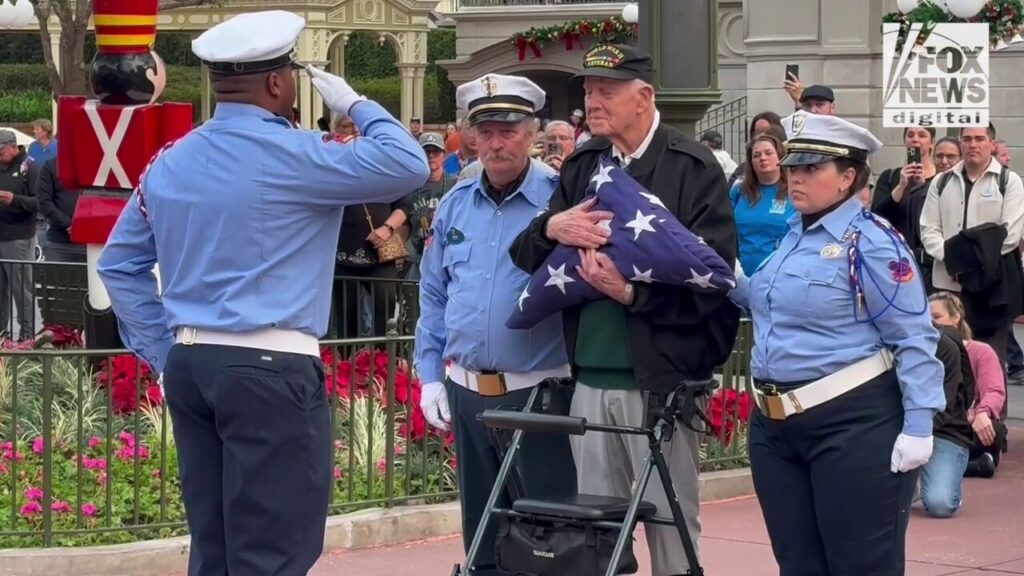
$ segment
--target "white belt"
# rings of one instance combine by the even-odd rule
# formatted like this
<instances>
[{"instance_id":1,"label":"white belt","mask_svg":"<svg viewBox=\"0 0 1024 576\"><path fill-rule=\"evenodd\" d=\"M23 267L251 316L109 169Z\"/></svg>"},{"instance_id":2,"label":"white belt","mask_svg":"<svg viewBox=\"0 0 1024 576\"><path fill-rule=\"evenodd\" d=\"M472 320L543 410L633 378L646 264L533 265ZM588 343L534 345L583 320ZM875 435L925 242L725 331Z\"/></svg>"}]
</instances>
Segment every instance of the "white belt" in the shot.
<instances>
[{"instance_id":1,"label":"white belt","mask_svg":"<svg viewBox=\"0 0 1024 576\"><path fill-rule=\"evenodd\" d=\"M185 327L178 327L176 334L176 342L183 345L202 344L233 346L280 352L310 355L319 357L319 343L317 337L297 331L269 328L239 333L232 333Z\"/></svg>"},{"instance_id":2,"label":"white belt","mask_svg":"<svg viewBox=\"0 0 1024 576\"><path fill-rule=\"evenodd\" d=\"M757 403L763 414L774 420L782 420L822 404L854 389L890 370L893 366L893 356L890 350L883 349L874 355L844 368L830 375L788 392L766 393L759 389L755 389L755 396Z\"/></svg>"},{"instance_id":3,"label":"white belt","mask_svg":"<svg viewBox=\"0 0 1024 576\"><path fill-rule=\"evenodd\" d=\"M480 374L452 362L447 375L453 382L470 390L485 395L491 396L535 386L548 378L567 378L571 376L571 367L567 364L551 370L539 370L522 373L512 373L508 372L493 374ZM496 386L489 381L480 382L484 379L490 380L497 379L500 383L496 385L503 391L495 390Z\"/></svg>"}]
</instances>

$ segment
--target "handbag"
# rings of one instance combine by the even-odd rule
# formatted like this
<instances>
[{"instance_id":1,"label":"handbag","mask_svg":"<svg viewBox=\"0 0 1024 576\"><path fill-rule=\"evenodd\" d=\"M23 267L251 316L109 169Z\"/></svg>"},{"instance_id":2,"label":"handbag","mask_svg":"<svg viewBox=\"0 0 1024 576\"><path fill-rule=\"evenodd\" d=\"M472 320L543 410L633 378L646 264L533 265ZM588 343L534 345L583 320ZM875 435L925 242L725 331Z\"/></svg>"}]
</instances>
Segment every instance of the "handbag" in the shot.
<instances>
[{"instance_id":1,"label":"handbag","mask_svg":"<svg viewBox=\"0 0 1024 576\"><path fill-rule=\"evenodd\" d=\"M399 234L393 232L389 238L382 244L376 248L379 263L386 263L403 260L409 256L405 243ZM369 211L365 204L363 204L365 215L371 231L376 229Z\"/></svg>"},{"instance_id":2,"label":"handbag","mask_svg":"<svg viewBox=\"0 0 1024 576\"><path fill-rule=\"evenodd\" d=\"M617 542L619 531L595 526L591 523L570 523L533 519L525 520L502 517L495 543L495 559L498 569L517 576L593 576L605 574ZM630 534L615 574L630 574L638 571L638 564L633 552L633 538Z\"/></svg>"}]
</instances>

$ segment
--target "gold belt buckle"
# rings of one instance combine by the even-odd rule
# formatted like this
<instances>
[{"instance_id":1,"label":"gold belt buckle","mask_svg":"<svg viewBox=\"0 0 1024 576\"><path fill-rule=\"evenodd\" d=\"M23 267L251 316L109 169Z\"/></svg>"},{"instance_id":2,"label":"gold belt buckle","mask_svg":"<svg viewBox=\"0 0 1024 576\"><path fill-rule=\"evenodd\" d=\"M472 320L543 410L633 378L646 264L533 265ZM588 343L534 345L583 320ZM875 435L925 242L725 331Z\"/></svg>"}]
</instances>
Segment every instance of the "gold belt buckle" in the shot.
<instances>
[{"instance_id":1,"label":"gold belt buckle","mask_svg":"<svg viewBox=\"0 0 1024 576\"><path fill-rule=\"evenodd\" d=\"M505 379L505 375L501 373L485 374L481 373L476 375L477 383L477 391L480 396L502 396L506 395L508 391Z\"/></svg>"},{"instance_id":2,"label":"gold belt buckle","mask_svg":"<svg viewBox=\"0 0 1024 576\"><path fill-rule=\"evenodd\" d=\"M773 385L768 385L766 391L762 391L761 397L763 402L761 407L766 416L774 420L786 420L785 408L782 402L782 397L779 393L777 388Z\"/></svg>"}]
</instances>

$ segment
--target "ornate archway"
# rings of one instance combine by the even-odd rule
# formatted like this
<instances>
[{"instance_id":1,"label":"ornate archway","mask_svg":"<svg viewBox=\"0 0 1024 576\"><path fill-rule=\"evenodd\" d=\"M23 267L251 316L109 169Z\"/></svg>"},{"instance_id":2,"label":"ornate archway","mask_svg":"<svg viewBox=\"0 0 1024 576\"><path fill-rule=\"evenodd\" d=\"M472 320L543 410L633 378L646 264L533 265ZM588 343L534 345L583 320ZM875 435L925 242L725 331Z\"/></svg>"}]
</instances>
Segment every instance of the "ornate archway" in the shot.
<instances>
[{"instance_id":1,"label":"ornate archway","mask_svg":"<svg viewBox=\"0 0 1024 576\"><path fill-rule=\"evenodd\" d=\"M401 120L407 125L412 116L422 116L424 79L427 63L427 39L429 16L439 0L281 0L228 0L220 5L175 10L161 13L158 18L158 31L199 33L240 13L275 9L288 10L305 17L307 25L300 36L297 48L297 59L321 67L329 66L336 73L344 73L344 39L352 32L363 31L377 34L394 47L399 71L402 79ZM296 105L300 112L300 122L305 127L312 127L323 108L323 103L305 71L301 70ZM211 108L208 74L203 70L202 119L209 118ZM51 45L59 41L59 23L55 17L50 20ZM342 45L339 58L337 49L331 58L331 45ZM39 26L30 24L23 29L29 31Z\"/></svg>"}]
</instances>

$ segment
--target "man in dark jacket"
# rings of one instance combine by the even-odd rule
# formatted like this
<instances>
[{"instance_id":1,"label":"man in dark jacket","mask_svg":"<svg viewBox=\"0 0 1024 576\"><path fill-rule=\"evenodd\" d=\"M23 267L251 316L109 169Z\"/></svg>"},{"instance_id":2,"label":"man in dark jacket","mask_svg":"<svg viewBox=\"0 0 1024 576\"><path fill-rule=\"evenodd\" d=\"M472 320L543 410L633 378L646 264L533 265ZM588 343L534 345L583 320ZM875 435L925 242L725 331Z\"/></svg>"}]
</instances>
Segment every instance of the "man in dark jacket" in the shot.
<instances>
[{"instance_id":1,"label":"man in dark jacket","mask_svg":"<svg viewBox=\"0 0 1024 576\"><path fill-rule=\"evenodd\" d=\"M0 260L22 260L25 264L3 264L0 269L0 332L9 333L13 331L13 316L10 303L13 295L18 312L19 340L31 339L34 333L35 317L30 261L35 259L35 246L37 200L34 193L38 169L31 161L26 153L18 148L15 134L7 130L0 130Z\"/></svg>"},{"instance_id":2,"label":"man in dark jacket","mask_svg":"<svg viewBox=\"0 0 1024 576\"><path fill-rule=\"evenodd\" d=\"M723 295L697 293L686 287L626 280L599 249L610 234L598 223L603 216L589 212L591 203L582 204L588 184L601 157L617 163L664 204L684 226L711 246L732 267L737 257L737 235L723 171L710 150L662 122L654 103L652 60L647 53L626 45L597 45L585 54L583 71L587 113L593 137L564 162L558 186L549 205L514 242L509 252L517 266L533 274L559 243L585 250L581 276L608 297L563 311L567 352L577 384L572 403L572 413L594 423L644 427L649 407L685 380L707 379L730 355L739 323L739 310ZM605 433L582 435L574 447L580 493L627 497L648 449L644 437L620 438ZM699 534L698 441L696 434L678 425L664 448L675 487L694 545ZM646 530L655 576L686 574L688 568L679 536L674 527L648 525ZM657 506L659 516L671 517L661 482L654 474L644 498Z\"/></svg>"},{"instance_id":3,"label":"man in dark jacket","mask_svg":"<svg viewBox=\"0 0 1024 576\"><path fill-rule=\"evenodd\" d=\"M66 190L58 178L56 157L46 161L40 168L36 192L40 211L46 218L49 225L46 232L46 243L44 247L44 254L47 261L70 262L86 262L85 246L71 243L70 230L73 216L80 192L76 190Z\"/></svg>"}]
</instances>

